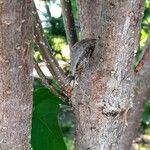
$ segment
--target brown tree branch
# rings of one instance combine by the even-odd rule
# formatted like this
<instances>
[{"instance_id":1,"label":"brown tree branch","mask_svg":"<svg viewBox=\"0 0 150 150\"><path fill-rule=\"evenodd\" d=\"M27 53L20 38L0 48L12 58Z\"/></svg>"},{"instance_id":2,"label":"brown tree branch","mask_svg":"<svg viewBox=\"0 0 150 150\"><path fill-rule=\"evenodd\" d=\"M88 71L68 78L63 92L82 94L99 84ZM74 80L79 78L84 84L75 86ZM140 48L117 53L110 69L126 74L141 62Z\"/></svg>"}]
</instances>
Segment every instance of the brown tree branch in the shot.
<instances>
[{"instance_id":1,"label":"brown tree branch","mask_svg":"<svg viewBox=\"0 0 150 150\"><path fill-rule=\"evenodd\" d=\"M34 57L33 60L34 58L34 67L36 71L44 85L46 85L47 88L55 95L61 99L66 101L67 103L68 99L65 95L63 95L57 91L50 81L44 74L36 61Z\"/></svg>"},{"instance_id":2,"label":"brown tree branch","mask_svg":"<svg viewBox=\"0 0 150 150\"><path fill-rule=\"evenodd\" d=\"M34 32L34 38L36 42L37 45L39 46L41 54L42 54L42 56L46 63L47 67L58 83L61 87L64 92L65 95L69 97L70 97L72 89L72 87L70 85L70 81L66 75L65 74L61 67L59 65L57 61L54 57L52 53L52 51L47 40L44 35L44 34L39 17L37 13L36 9L35 7L34 16L35 21Z\"/></svg>"},{"instance_id":3,"label":"brown tree branch","mask_svg":"<svg viewBox=\"0 0 150 150\"><path fill-rule=\"evenodd\" d=\"M135 94L133 101L133 107L129 112L127 115L127 119L128 125L123 133L122 138L126 148L127 147L131 144L130 143L126 141L132 141L133 137L135 138L135 136L139 127L140 127L140 120L142 116L142 114L144 110L145 103L147 102L148 98L150 98L150 59L147 61L146 61L142 69L139 73L135 78L133 82L134 82L134 96Z\"/></svg>"},{"instance_id":4,"label":"brown tree branch","mask_svg":"<svg viewBox=\"0 0 150 150\"><path fill-rule=\"evenodd\" d=\"M75 28L73 15L71 5L71 1L69 0L61 0L61 4L62 8L63 17L65 28L67 38L69 45L70 48L78 41L77 36L77 34Z\"/></svg>"},{"instance_id":5,"label":"brown tree branch","mask_svg":"<svg viewBox=\"0 0 150 150\"><path fill-rule=\"evenodd\" d=\"M148 36L146 43L146 45L145 45L141 59L139 63L136 67L134 71L135 71L135 74L138 74L142 69L145 63L149 58L150 60L150 30Z\"/></svg>"}]
</instances>

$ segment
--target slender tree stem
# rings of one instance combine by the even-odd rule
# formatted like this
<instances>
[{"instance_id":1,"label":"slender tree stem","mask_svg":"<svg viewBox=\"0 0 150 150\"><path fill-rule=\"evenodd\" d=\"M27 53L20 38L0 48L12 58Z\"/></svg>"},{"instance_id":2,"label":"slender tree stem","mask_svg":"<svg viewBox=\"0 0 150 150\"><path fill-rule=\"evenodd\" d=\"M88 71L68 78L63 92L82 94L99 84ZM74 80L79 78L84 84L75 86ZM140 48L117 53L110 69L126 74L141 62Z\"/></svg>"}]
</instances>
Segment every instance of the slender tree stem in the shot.
<instances>
[{"instance_id":1,"label":"slender tree stem","mask_svg":"<svg viewBox=\"0 0 150 150\"><path fill-rule=\"evenodd\" d=\"M50 22L51 14L49 8L48 2L46 1L44 1L45 5L46 12L48 16Z\"/></svg>"},{"instance_id":2,"label":"slender tree stem","mask_svg":"<svg viewBox=\"0 0 150 150\"><path fill-rule=\"evenodd\" d=\"M66 34L70 49L78 40L77 39L77 34L75 28L73 15L71 5L71 1L69 0L61 0L62 10L63 14L63 18L65 27Z\"/></svg>"},{"instance_id":3,"label":"slender tree stem","mask_svg":"<svg viewBox=\"0 0 150 150\"><path fill-rule=\"evenodd\" d=\"M41 80L44 84L45 85L46 85L51 92L58 97L63 100L67 101L67 97L58 92L47 77L45 76L40 67L36 61L34 57L34 67L38 74Z\"/></svg>"},{"instance_id":4,"label":"slender tree stem","mask_svg":"<svg viewBox=\"0 0 150 150\"><path fill-rule=\"evenodd\" d=\"M34 14L35 18L34 35L35 40L37 45L39 46L41 54L42 54L42 56L46 63L47 67L51 73L57 81L58 83L61 87L65 94L69 97L72 94L70 94L72 90L72 87L70 85L70 81L66 75L65 74L61 67L59 66L58 62L55 58L52 53L52 51L47 40L44 35L44 34L39 17L36 10L35 10Z\"/></svg>"}]
</instances>

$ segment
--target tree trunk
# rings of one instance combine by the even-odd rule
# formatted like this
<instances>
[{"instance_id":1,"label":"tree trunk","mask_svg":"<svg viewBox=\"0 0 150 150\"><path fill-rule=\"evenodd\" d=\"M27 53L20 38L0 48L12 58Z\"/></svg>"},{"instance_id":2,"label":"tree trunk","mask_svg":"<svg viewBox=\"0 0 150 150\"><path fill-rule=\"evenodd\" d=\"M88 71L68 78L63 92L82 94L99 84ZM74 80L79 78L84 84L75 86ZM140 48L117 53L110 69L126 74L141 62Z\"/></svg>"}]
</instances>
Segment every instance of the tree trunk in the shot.
<instances>
[{"instance_id":1,"label":"tree trunk","mask_svg":"<svg viewBox=\"0 0 150 150\"><path fill-rule=\"evenodd\" d=\"M0 0L0 149L5 150L27 150L29 147L30 125L31 121L32 95L32 68L33 70L32 61L32 52L31 48L32 28L32 22L31 15L32 1L28 0L12 0L14 1L6 0Z\"/></svg>"},{"instance_id":2,"label":"tree trunk","mask_svg":"<svg viewBox=\"0 0 150 150\"><path fill-rule=\"evenodd\" d=\"M97 42L96 47L91 58L85 68L82 69L82 72L79 76L75 88L72 102L75 109L76 121L76 150L127 150L131 149L132 142L140 121L140 116L145 102L150 94L150 71L149 62L145 65L141 74L135 76L132 66L134 54L138 47L141 22L144 6L144 0L133 0L129 1L125 0L96 0L90 1L78 0L81 28L81 33L82 39L87 38L96 38Z\"/></svg>"}]
</instances>

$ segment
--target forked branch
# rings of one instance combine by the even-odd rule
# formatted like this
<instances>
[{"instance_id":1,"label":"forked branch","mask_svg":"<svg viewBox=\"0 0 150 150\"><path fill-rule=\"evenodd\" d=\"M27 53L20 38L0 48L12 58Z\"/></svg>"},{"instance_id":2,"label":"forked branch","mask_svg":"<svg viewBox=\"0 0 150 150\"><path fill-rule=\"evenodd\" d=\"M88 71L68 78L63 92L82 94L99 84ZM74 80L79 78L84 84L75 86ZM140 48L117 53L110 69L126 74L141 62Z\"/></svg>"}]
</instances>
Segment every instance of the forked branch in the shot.
<instances>
[{"instance_id":1,"label":"forked branch","mask_svg":"<svg viewBox=\"0 0 150 150\"><path fill-rule=\"evenodd\" d=\"M45 75L36 61L34 57L33 60L34 58L34 67L42 82L52 93L61 99L66 101L69 99L64 95L63 95L57 91L50 81Z\"/></svg>"},{"instance_id":2,"label":"forked branch","mask_svg":"<svg viewBox=\"0 0 150 150\"><path fill-rule=\"evenodd\" d=\"M36 10L36 8L35 7L34 16L35 21L34 30L34 38L36 43L40 49L41 54L43 58L46 63L47 67L60 86L64 92L65 95L69 97L70 97L72 89L72 87L70 85L70 81L68 77L67 77L62 69L59 65L57 60L55 58L52 53L52 51L46 38L45 37L40 20L38 14Z\"/></svg>"}]
</instances>

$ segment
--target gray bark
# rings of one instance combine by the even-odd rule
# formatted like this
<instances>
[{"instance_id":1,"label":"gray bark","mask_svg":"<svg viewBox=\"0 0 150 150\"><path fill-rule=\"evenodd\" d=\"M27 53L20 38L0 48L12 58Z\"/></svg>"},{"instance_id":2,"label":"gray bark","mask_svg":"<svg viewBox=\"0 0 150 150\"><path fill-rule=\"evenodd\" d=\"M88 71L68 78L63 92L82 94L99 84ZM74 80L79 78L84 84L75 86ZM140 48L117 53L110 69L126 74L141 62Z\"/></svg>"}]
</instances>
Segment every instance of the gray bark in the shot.
<instances>
[{"instance_id":1,"label":"gray bark","mask_svg":"<svg viewBox=\"0 0 150 150\"><path fill-rule=\"evenodd\" d=\"M99 23L100 19L100 16L101 18L100 14L102 7L102 0L85 0L87 1L81 0L77 0L77 3L79 7L78 6L79 12L80 21L81 33L81 37L82 39L87 38L93 38L93 39L97 37L97 35L99 27L100 21Z\"/></svg>"},{"instance_id":2,"label":"gray bark","mask_svg":"<svg viewBox=\"0 0 150 150\"><path fill-rule=\"evenodd\" d=\"M87 38L96 38L97 42L95 50L87 66L83 69L76 82L72 102L75 109L76 121L76 150L127 150L131 149L132 142L139 124L142 110L145 102L150 94L150 70L147 63L140 75L135 76L132 66L134 55L134 51L136 51L138 46L141 21L144 8L144 0L133 0L129 1L123 0L104 0L90 1L78 0L80 15L81 31L82 39Z\"/></svg>"},{"instance_id":3,"label":"gray bark","mask_svg":"<svg viewBox=\"0 0 150 150\"><path fill-rule=\"evenodd\" d=\"M28 0L12 0L14 1L6 0L0 0L0 149L5 150L27 150L29 147L30 126L31 122L32 92L32 71L33 67L32 62L32 51L31 47L32 29L32 22L31 15L32 1Z\"/></svg>"},{"instance_id":4,"label":"gray bark","mask_svg":"<svg viewBox=\"0 0 150 150\"><path fill-rule=\"evenodd\" d=\"M63 15L64 24L67 38L69 44L70 50L71 48L78 40L76 31L75 26L74 19L71 6L71 0L61 0L62 11Z\"/></svg>"}]
</instances>

